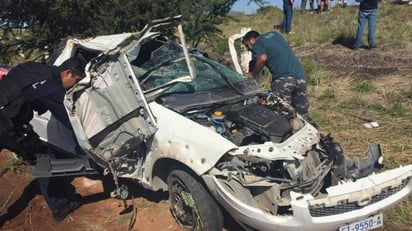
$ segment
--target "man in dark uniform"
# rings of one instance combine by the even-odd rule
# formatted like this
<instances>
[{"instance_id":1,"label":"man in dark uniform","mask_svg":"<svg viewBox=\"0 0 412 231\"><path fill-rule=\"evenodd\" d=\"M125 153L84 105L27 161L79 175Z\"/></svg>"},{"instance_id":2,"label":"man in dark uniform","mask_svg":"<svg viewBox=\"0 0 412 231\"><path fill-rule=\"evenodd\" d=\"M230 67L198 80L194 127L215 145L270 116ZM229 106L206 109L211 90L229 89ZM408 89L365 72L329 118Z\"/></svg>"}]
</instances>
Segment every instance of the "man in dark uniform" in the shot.
<instances>
[{"instance_id":1,"label":"man in dark uniform","mask_svg":"<svg viewBox=\"0 0 412 231\"><path fill-rule=\"evenodd\" d=\"M49 110L56 118L60 122L69 129L72 129L66 110L63 104L65 93L69 89L85 76L84 70L86 62L77 56L64 61L60 66L54 66L36 62L28 62L18 65L10 70L10 71L0 82L0 148L6 148L29 159L33 159L33 155L39 142L37 134L34 133L29 123L33 116L33 110L40 114ZM40 189L47 203L53 214L54 220L59 221L63 220L68 214L80 206L80 195L74 193L73 186L69 187L67 183L64 179L57 178L37 178Z\"/></svg>"},{"instance_id":2,"label":"man in dark uniform","mask_svg":"<svg viewBox=\"0 0 412 231\"><path fill-rule=\"evenodd\" d=\"M276 94L290 105L304 118L309 121L311 120L309 116L309 104L306 92L306 79L303 67L296 56L292 49L283 37L277 32L269 32L261 35L255 31L250 31L244 35L242 42L248 50L252 51L252 57L254 61L254 65L247 74L248 78L252 79L258 75L265 65L268 68L272 76L272 81L271 86L272 92Z\"/></svg>"}]
</instances>

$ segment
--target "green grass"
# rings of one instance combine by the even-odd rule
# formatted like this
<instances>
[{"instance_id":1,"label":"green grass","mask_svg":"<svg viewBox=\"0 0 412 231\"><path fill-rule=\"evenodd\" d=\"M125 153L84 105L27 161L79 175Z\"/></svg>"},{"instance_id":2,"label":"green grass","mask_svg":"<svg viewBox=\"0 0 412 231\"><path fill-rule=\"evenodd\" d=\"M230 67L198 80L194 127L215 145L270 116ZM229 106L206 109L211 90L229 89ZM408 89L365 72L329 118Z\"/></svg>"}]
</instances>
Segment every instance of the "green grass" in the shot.
<instances>
[{"instance_id":1,"label":"green grass","mask_svg":"<svg viewBox=\"0 0 412 231\"><path fill-rule=\"evenodd\" d=\"M12 158L8 160L3 168L6 170L12 169L16 168L14 167L18 165L23 163L22 162L20 159Z\"/></svg>"},{"instance_id":2,"label":"green grass","mask_svg":"<svg viewBox=\"0 0 412 231\"><path fill-rule=\"evenodd\" d=\"M321 101L327 100L328 101L334 101L336 97L335 92L333 89L329 88L325 89L319 97L318 99Z\"/></svg>"},{"instance_id":3,"label":"green grass","mask_svg":"<svg viewBox=\"0 0 412 231\"><path fill-rule=\"evenodd\" d=\"M309 99L311 103L311 116L319 123L321 133L331 133L342 146L345 152L350 155L358 155L366 157L366 146L368 142L376 142L381 144L383 150L385 161L385 169L391 169L403 165L412 164L412 157L411 153L412 147L410 140L412 136L412 106L410 99L406 95L410 92L411 82L405 79L404 85L389 87L386 91L376 90L375 86L379 82L392 80L387 78L387 80L377 79L370 82L360 82L354 87L350 88L330 87L338 85L343 80L335 79L328 79L329 83L322 83L314 87L313 94L309 95ZM390 228L387 230L408 230L403 227L412 227L412 222L410 218L412 215L412 198L409 197L394 208L385 213L385 226ZM364 122L361 118L366 116L370 116L376 118L380 126L378 129L367 129L362 126ZM348 81L349 85L354 81Z\"/></svg>"},{"instance_id":4,"label":"green grass","mask_svg":"<svg viewBox=\"0 0 412 231\"><path fill-rule=\"evenodd\" d=\"M8 170L12 170L17 166L23 163L20 159L12 158L11 158L5 162L4 166L0 166L0 176Z\"/></svg>"},{"instance_id":5,"label":"green grass","mask_svg":"<svg viewBox=\"0 0 412 231\"><path fill-rule=\"evenodd\" d=\"M353 89L355 92L362 93L370 93L377 89L371 84L366 81L354 80L354 84Z\"/></svg>"},{"instance_id":6,"label":"green grass","mask_svg":"<svg viewBox=\"0 0 412 231\"><path fill-rule=\"evenodd\" d=\"M315 86L320 84L326 79L326 75L325 71L322 66L318 64L315 60L311 59L302 59L301 62L303 66L307 79L307 83L310 85L315 85Z\"/></svg>"}]
</instances>

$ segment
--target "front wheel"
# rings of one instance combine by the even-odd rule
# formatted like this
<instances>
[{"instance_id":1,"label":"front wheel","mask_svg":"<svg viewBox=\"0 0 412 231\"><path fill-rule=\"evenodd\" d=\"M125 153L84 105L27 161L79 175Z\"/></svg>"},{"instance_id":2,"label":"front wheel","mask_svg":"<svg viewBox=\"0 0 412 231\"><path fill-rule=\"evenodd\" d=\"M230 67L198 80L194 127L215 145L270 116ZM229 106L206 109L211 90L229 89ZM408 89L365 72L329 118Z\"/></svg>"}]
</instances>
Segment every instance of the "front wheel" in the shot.
<instances>
[{"instance_id":1,"label":"front wheel","mask_svg":"<svg viewBox=\"0 0 412 231\"><path fill-rule=\"evenodd\" d=\"M179 225L186 229L199 231L222 230L223 228L223 215L218 205L205 188L196 178L186 171L178 169L180 170L173 170L169 175L167 180L169 189L169 197L170 209L172 214Z\"/></svg>"}]
</instances>

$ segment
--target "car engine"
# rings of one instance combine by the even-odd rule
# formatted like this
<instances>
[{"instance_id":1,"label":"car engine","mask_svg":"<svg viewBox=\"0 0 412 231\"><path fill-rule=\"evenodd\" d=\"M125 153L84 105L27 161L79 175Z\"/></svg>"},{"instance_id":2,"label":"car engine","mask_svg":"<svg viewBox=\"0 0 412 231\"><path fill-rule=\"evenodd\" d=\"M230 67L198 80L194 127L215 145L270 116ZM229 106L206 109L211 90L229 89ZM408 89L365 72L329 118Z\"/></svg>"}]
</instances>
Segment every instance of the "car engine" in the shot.
<instances>
[{"instance_id":1,"label":"car engine","mask_svg":"<svg viewBox=\"0 0 412 231\"><path fill-rule=\"evenodd\" d=\"M281 100L271 94L265 96L261 96L231 105L226 105L218 108L214 108L202 111L188 112L186 116L198 123L211 128L218 133L238 146L252 144L261 144L268 141L279 143L291 136L295 131L300 129L303 125L303 121L300 120L292 108L284 104Z\"/></svg>"},{"instance_id":2,"label":"car engine","mask_svg":"<svg viewBox=\"0 0 412 231\"><path fill-rule=\"evenodd\" d=\"M265 210L273 214L287 214L290 208L290 192L309 193L316 197L321 197L326 193L325 189L332 185L336 185L340 180L355 179L366 175L381 168L381 155L379 146L374 145L370 147L368 159L362 160L345 156L339 144L335 142L330 135L320 135L320 139L313 143L307 144L298 155L293 155L295 151L287 145L283 145L290 137L291 141L297 137L291 137L304 127L306 122L288 105L274 95L269 94L259 96L236 103L199 111L192 111L184 114L189 118L213 130L240 147L251 145L263 145L272 143L286 149L285 154L270 160L259 155L249 154L225 155L216 166L221 174L220 178L223 185L239 198L251 205ZM312 139L309 135L302 139Z\"/></svg>"}]
</instances>

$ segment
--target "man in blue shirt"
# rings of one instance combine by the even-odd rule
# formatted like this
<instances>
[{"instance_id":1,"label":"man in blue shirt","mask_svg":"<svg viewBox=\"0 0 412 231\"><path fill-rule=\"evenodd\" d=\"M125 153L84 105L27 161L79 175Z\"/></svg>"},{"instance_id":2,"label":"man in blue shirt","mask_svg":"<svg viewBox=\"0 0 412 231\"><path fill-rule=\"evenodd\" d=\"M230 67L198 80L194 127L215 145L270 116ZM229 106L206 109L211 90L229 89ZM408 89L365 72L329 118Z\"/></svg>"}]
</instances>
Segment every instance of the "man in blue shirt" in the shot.
<instances>
[{"instance_id":1,"label":"man in blue shirt","mask_svg":"<svg viewBox=\"0 0 412 231\"><path fill-rule=\"evenodd\" d=\"M28 62L18 65L10 70L8 74L0 80L0 146L16 152L17 154L31 158L35 152L37 146L39 142L37 134L32 130L29 122L33 116L33 110L40 114L49 110L64 126L71 130L72 128L65 108L63 102L66 91L72 87L85 76L84 68L86 64L84 60L78 57L74 57L65 61L58 67L42 63L32 62ZM73 187L68 185L64 179L37 178L40 189L47 203L53 214L54 220L59 221L63 220L68 214L80 206L80 195L74 193Z\"/></svg>"},{"instance_id":2,"label":"man in blue shirt","mask_svg":"<svg viewBox=\"0 0 412 231\"><path fill-rule=\"evenodd\" d=\"M306 93L306 80L303 67L297 58L292 49L283 37L277 32L269 32L261 35L255 31L249 31L243 38L242 42L246 46L248 50L252 51L254 62L254 67L250 68L251 71L247 74L248 78L252 79L257 76L264 66L268 68L272 76L272 81L271 86L272 92L277 94L294 108L304 118L309 121L309 104Z\"/></svg>"}]
</instances>

